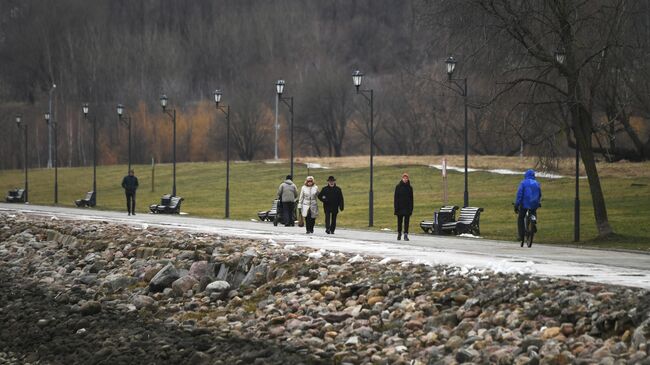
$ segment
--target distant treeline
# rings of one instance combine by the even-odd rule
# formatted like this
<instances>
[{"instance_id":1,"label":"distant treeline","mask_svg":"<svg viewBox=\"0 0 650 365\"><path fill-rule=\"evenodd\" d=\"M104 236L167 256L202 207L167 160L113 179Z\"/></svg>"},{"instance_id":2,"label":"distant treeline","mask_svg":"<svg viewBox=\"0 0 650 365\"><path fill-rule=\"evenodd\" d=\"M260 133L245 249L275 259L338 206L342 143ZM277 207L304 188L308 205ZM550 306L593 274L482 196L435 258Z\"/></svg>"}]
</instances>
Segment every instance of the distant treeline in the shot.
<instances>
[{"instance_id":1,"label":"distant treeline","mask_svg":"<svg viewBox=\"0 0 650 365\"><path fill-rule=\"evenodd\" d=\"M129 1L125 0L8 0L0 2L0 106L3 131L0 135L0 169L22 167L22 138L13 118L18 112L29 125L29 166L48 165L48 132L43 116L52 95L53 117L58 127L59 166L89 165L92 161L92 130L81 114L81 103L89 103L89 118L98 122L99 164L125 163L127 156L126 128L117 121L116 105L122 102L133 120L133 163L171 160L172 124L159 105L159 95L164 92L177 112L178 161L201 161L225 159L225 118L214 107L212 91L223 89L222 103L231 105L232 154L245 160L273 157L276 79L286 80L285 96L294 96L296 155L337 156L369 153L370 110L366 99L356 94L351 75L356 68L365 73L362 89L374 89L375 150L380 154L459 154L464 150L464 116L462 91L448 81L444 61L452 53L458 62L454 78L467 78L469 153L511 155L521 152L540 155L541 161L551 166L555 157L570 153L576 142L571 131L578 104L588 107L578 118L588 118L593 128L593 146L585 146L610 159L647 159L650 143L646 118L650 109L649 17L646 3L609 0L575 1L387 0L272 0ZM280 103L280 157L288 157L288 108ZM559 47L590 67L567 65L563 74L553 63L554 52ZM518 26L546 17L548 24L532 24L542 37L532 43ZM545 52L548 59L531 57L534 52Z\"/></svg>"}]
</instances>

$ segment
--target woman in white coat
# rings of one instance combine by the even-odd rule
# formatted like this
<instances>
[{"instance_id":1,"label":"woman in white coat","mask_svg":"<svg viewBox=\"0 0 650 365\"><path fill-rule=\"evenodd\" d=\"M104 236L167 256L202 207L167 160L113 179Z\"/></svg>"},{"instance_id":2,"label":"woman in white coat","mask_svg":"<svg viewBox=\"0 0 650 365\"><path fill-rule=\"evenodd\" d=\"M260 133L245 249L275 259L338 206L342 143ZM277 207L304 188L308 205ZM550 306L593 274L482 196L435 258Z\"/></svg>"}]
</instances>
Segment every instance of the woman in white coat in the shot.
<instances>
[{"instance_id":1,"label":"woman in white coat","mask_svg":"<svg viewBox=\"0 0 650 365\"><path fill-rule=\"evenodd\" d=\"M318 215L318 198L317 196L319 192L318 186L315 185L313 176L308 176L306 179L304 184L301 189L299 197L299 206L301 211L301 215L305 218L306 234L314 233L314 229L315 221Z\"/></svg>"}]
</instances>

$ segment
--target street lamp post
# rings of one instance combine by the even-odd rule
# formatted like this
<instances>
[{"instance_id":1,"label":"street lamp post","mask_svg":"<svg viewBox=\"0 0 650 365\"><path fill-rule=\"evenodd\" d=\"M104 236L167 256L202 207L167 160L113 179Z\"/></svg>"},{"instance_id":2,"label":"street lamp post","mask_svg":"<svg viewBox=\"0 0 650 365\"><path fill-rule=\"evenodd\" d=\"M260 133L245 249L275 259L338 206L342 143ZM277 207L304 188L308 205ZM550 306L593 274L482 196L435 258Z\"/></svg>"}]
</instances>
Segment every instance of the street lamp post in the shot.
<instances>
[{"instance_id":1,"label":"street lamp post","mask_svg":"<svg viewBox=\"0 0 650 365\"><path fill-rule=\"evenodd\" d=\"M229 191L230 169L230 105L222 106L219 105L222 95L222 91L218 89L214 91L214 98L216 109L220 111L225 114L226 118L227 129L226 140L226 178L225 201L225 218L229 218Z\"/></svg>"},{"instance_id":2,"label":"street lamp post","mask_svg":"<svg viewBox=\"0 0 650 365\"><path fill-rule=\"evenodd\" d=\"M22 115L18 114L15 118L16 123L18 128L23 130L24 138L24 157L23 155L24 163L24 202L27 203L28 201L28 170L27 166L28 162L28 128L27 124L22 122Z\"/></svg>"},{"instance_id":3,"label":"street lamp post","mask_svg":"<svg viewBox=\"0 0 650 365\"><path fill-rule=\"evenodd\" d=\"M51 115L49 111L44 113L44 117L48 127L52 129L53 133L54 145L54 157L53 162L55 175L54 182L54 205L58 204L58 156L57 129L58 131L57 123L53 120L51 120Z\"/></svg>"},{"instance_id":4,"label":"street lamp post","mask_svg":"<svg viewBox=\"0 0 650 365\"><path fill-rule=\"evenodd\" d=\"M53 133L52 126L51 128L49 123L48 126L48 162L47 167L50 168L52 167L52 145ZM55 88L56 88L56 84L52 84L52 85L49 91L49 94L48 113L52 118L53 122L55 118L53 117L52 110L52 94Z\"/></svg>"},{"instance_id":5,"label":"street lamp post","mask_svg":"<svg viewBox=\"0 0 650 365\"><path fill-rule=\"evenodd\" d=\"M94 116L92 119L93 149L93 185L92 190L95 195L95 201L97 200L96 179L96 154L97 156L96 149L97 142L96 135L96 119ZM84 120L88 121L89 106L87 102L82 105L82 111L84 115Z\"/></svg>"},{"instance_id":6,"label":"street lamp post","mask_svg":"<svg viewBox=\"0 0 650 365\"><path fill-rule=\"evenodd\" d=\"M459 89L452 89L460 94L464 99L464 207L469 206L468 179L468 108L467 97L468 91L467 82L467 78L457 79L452 78L457 62L451 55L445 62L447 67L448 81L457 87Z\"/></svg>"},{"instance_id":7,"label":"street lamp post","mask_svg":"<svg viewBox=\"0 0 650 365\"><path fill-rule=\"evenodd\" d=\"M119 120L127 126L128 130L128 168L127 173L132 170L131 169L131 129L132 121L131 116L128 112L126 115L126 118L123 118L124 110L125 109L123 105L118 103L117 108L117 112Z\"/></svg>"},{"instance_id":8,"label":"street lamp post","mask_svg":"<svg viewBox=\"0 0 650 365\"><path fill-rule=\"evenodd\" d=\"M370 177L369 200L369 227L373 227L374 223L374 204L373 181L373 172L374 164L373 165L374 152L374 93L373 89L360 89L360 88L364 74L359 70L355 70L352 75L353 81L357 94L364 96L369 103L370 111Z\"/></svg>"},{"instance_id":9,"label":"street lamp post","mask_svg":"<svg viewBox=\"0 0 650 365\"><path fill-rule=\"evenodd\" d=\"M290 118L290 174L293 178L294 172L294 100L293 96L289 97L283 97L283 95L285 84L285 80L278 80L276 83L276 91L278 96L278 100L282 101L289 109L291 117Z\"/></svg>"},{"instance_id":10,"label":"street lamp post","mask_svg":"<svg viewBox=\"0 0 650 365\"><path fill-rule=\"evenodd\" d=\"M172 119L173 127L173 179L172 196L176 196L176 112L175 107L171 112L166 109L168 102L168 97L164 94L160 96L160 102L164 113L168 115Z\"/></svg>"},{"instance_id":11,"label":"street lamp post","mask_svg":"<svg viewBox=\"0 0 650 365\"><path fill-rule=\"evenodd\" d=\"M580 211L579 188L579 161L580 157L578 145L578 140L576 135L575 126L574 127L574 136L576 141L575 154L575 187L574 210L574 242L580 242ZM555 60L558 64L562 66L566 59L566 52L560 48L555 51ZM572 100L572 104L577 108L577 100Z\"/></svg>"}]
</instances>

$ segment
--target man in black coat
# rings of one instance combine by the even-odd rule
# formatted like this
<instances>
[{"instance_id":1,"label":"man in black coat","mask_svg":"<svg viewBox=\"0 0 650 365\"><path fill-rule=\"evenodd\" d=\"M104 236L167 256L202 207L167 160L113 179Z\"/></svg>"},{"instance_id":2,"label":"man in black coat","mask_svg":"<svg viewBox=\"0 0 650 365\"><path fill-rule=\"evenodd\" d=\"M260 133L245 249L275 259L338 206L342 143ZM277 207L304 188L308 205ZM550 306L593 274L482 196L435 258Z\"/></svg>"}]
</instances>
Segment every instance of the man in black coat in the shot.
<instances>
[{"instance_id":1,"label":"man in black coat","mask_svg":"<svg viewBox=\"0 0 650 365\"><path fill-rule=\"evenodd\" d=\"M336 179L332 176L328 176L328 185L326 186L319 192L318 197L323 203L323 207L325 212L325 216L326 234L334 234L336 227L336 218L339 210L344 211L344 200L342 191L336 184Z\"/></svg>"},{"instance_id":2,"label":"man in black coat","mask_svg":"<svg viewBox=\"0 0 650 365\"><path fill-rule=\"evenodd\" d=\"M135 215L135 203L136 191L139 185L137 177L134 176L134 170L129 170L128 175L123 178L122 185L125 191L126 197L128 215Z\"/></svg>"},{"instance_id":3,"label":"man in black coat","mask_svg":"<svg viewBox=\"0 0 650 365\"><path fill-rule=\"evenodd\" d=\"M398 233L397 240L402 239L402 228L404 233L404 240L409 242L408 234L410 217L413 211L413 190L410 183L409 176L406 172L402 174L402 178L398 185L396 186L394 196L394 213L397 217L397 227Z\"/></svg>"}]
</instances>

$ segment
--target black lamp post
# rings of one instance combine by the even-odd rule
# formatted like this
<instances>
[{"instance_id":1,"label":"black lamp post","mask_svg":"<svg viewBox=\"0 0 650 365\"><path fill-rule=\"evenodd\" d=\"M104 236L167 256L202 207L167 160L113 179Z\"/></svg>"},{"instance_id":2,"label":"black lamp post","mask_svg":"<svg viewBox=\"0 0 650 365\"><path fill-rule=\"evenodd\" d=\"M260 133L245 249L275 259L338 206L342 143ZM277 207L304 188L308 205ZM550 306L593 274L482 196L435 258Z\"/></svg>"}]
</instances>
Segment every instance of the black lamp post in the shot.
<instances>
[{"instance_id":1,"label":"black lamp post","mask_svg":"<svg viewBox=\"0 0 650 365\"><path fill-rule=\"evenodd\" d=\"M460 94L464 99L464 207L469 206L468 179L468 114L467 91L467 78L459 79L453 79L452 76L455 70L457 62L452 55L445 61L448 75L448 81L457 87L457 89L452 89Z\"/></svg>"},{"instance_id":2,"label":"black lamp post","mask_svg":"<svg viewBox=\"0 0 650 365\"><path fill-rule=\"evenodd\" d=\"M579 159L580 157L578 144L578 140L576 135L575 126L574 127L574 136L576 141L575 156L575 187L574 210L574 242L580 242L580 211L579 188ZM566 52L561 47L554 52L555 60L559 65L563 65L566 59ZM578 109L577 100L572 100L572 104Z\"/></svg>"},{"instance_id":3,"label":"black lamp post","mask_svg":"<svg viewBox=\"0 0 650 365\"><path fill-rule=\"evenodd\" d=\"M357 94L364 96L369 103L370 111L370 177L369 200L369 227L372 227L374 223L374 204L373 181L373 172L374 164L373 165L374 152L374 93L373 89L369 89L365 90L360 88L364 74L358 70L355 70L352 75L353 81Z\"/></svg>"},{"instance_id":4,"label":"black lamp post","mask_svg":"<svg viewBox=\"0 0 650 365\"><path fill-rule=\"evenodd\" d=\"M125 109L123 105L118 103L117 108L117 112L119 120L127 126L128 130L128 168L127 173L131 171L131 129L132 121L131 117L129 113L126 114L126 118L123 118L124 111Z\"/></svg>"},{"instance_id":5,"label":"black lamp post","mask_svg":"<svg viewBox=\"0 0 650 365\"><path fill-rule=\"evenodd\" d=\"M22 115L18 114L15 118L16 123L18 128L23 130L24 138L24 157L23 155L24 163L24 200L26 204L28 201L28 170L27 166L28 162L28 128L27 124L22 122Z\"/></svg>"},{"instance_id":6,"label":"black lamp post","mask_svg":"<svg viewBox=\"0 0 650 365\"><path fill-rule=\"evenodd\" d=\"M276 83L276 89L279 100L283 102L289 109L291 117L290 118L290 174L293 178L294 172L294 100L293 96L289 97L283 97L283 95L285 84L285 80L278 80Z\"/></svg>"},{"instance_id":7,"label":"black lamp post","mask_svg":"<svg viewBox=\"0 0 650 365\"><path fill-rule=\"evenodd\" d=\"M96 134L96 118L93 117L92 120L93 147L93 185L92 190L95 195L95 201L97 200L96 179L96 147L97 143ZM87 102L82 105L82 111L84 115L84 120L88 121L89 106Z\"/></svg>"},{"instance_id":8,"label":"black lamp post","mask_svg":"<svg viewBox=\"0 0 650 365\"><path fill-rule=\"evenodd\" d=\"M226 178L225 201L225 218L229 218L229 189L230 167L230 107L229 105L223 106L219 105L222 95L222 91L218 89L214 91L214 98L216 109L220 111L225 114L226 118L227 129L226 142L226 158L227 162L226 167Z\"/></svg>"},{"instance_id":9,"label":"black lamp post","mask_svg":"<svg viewBox=\"0 0 650 365\"><path fill-rule=\"evenodd\" d=\"M176 196L176 112L175 107L171 112L166 109L168 102L168 97L164 94L160 96L160 102L164 113L168 115L172 119L173 127L173 181L172 196Z\"/></svg>"},{"instance_id":10,"label":"black lamp post","mask_svg":"<svg viewBox=\"0 0 650 365\"><path fill-rule=\"evenodd\" d=\"M57 135L58 130L57 123L51 119L51 115L49 111L44 113L44 117L48 127L52 128L53 132L54 140L54 170L55 174L54 185L54 204L58 204L58 150Z\"/></svg>"}]
</instances>

